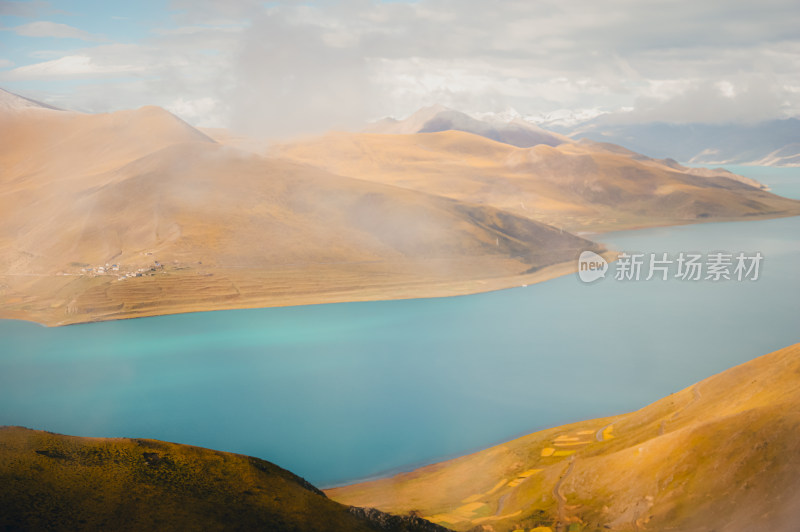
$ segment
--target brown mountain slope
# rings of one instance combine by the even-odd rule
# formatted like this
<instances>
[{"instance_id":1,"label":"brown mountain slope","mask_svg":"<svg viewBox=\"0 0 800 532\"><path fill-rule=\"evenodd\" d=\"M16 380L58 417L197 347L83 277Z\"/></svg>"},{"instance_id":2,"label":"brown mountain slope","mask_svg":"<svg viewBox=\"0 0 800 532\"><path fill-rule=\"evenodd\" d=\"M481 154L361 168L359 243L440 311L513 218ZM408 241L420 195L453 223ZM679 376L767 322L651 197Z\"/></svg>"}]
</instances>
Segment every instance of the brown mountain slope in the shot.
<instances>
[{"instance_id":1,"label":"brown mountain slope","mask_svg":"<svg viewBox=\"0 0 800 532\"><path fill-rule=\"evenodd\" d=\"M104 114L88 114L39 108L0 109L0 137L4 138L0 146L0 164L3 168L0 179L4 191L31 183L39 187L49 185L59 186L65 181L76 179L95 180L97 174L117 168L122 165L171 145L187 142L214 143L210 138L161 108L151 106L138 109Z\"/></svg>"},{"instance_id":2,"label":"brown mountain slope","mask_svg":"<svg viewBox=\"0 0 800 532\"><path fill-rule=\"evenodd\" d=\"M328 499L323 493L301 478L268 462L252 457L159 441L138 439L79 438L14 427L0 427L0 530L241 530L300 531L442 531L446 530L417 518L401 518L359 508L351 509Z\"/></svg>"},{"instance_id":3,"label":"brown mountain slope","mask_svg":"<svg viewBox=\"0 0 800 532\"><path fill-rule=\"evenodd\" d=\"M324 168L335 173L407 188L478 204L488 205L571 231L604 231L639 227L792 215L800 214L800 202L780 197L738 181L723 173L708 173L677 167L621 149L617 150L588 143L565 143L557 146L539 145L529 148L519 148L460 131L409 135L359 134L337 133L315 139L276 146L273 154Z\"/></svg>"},{"instance_id":4,"label":"brown mountain slope","mask_svg":"<svg viewBox=\"0 0 800 532\"><path fill-rule=\"evenodd\" d=\"M385 479L328 490L329 497L346 504L367 505L395 513L416 511L436 522L464 531L480 525L497 532L548 526L550 530L610 530L741 531L746 530L794 531L800 518L800 347L799 343L721 373L630 414L581 422L534 433L487 450Z\"/></svg>"},{"instance_id":5,"label":"brown mountain slope","mask_svg":"<svg viewBox=\"0 0 800 532\"><path fill-rule=\"evenodd\" d=\"M37 109L30 119L15 117L9 123L18 125L11 147L0 148L0 158L10 163L0 178L0 317L15 317L56 324L189 311L353 300L451 295L529 283L570 271L579 251L598 247L581 238L499 210L378 183L343 177L307 165L249 154L219 145L162 110L148 107L137 111L94 116Z\"/></svg>"}]
</instances>

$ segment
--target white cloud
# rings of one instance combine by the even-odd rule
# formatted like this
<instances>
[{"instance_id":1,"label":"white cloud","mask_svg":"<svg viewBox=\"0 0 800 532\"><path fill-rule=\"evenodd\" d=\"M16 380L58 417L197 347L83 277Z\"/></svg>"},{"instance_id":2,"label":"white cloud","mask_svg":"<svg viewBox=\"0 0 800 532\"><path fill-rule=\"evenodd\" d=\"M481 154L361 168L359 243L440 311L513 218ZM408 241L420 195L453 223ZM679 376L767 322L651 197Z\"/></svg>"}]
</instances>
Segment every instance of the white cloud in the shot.
<instances>
[{"instance_id":1,"label":"white cloud","mask_svg":"<svg viewBox=\"0 0 800 532\"><path fill-rule=\"evenodd\" d=\"M144 71L144 67L127 64L104 64L96 62L92 57L85 55L68 55L55 60L47 61L19 67L5 73L2 78L12 80L47 80L73 78L89 78L101 76L127 74Z\"/></svg>"},{"instance_id":2,"label":"white cloud","mask_svg":"<svg viewBox=\"0 0 800 532\"><path fill-rule=\"evenodd\" d=\"M671 100L683 94L694 86L695 82L689 79L652 79L650 80L645 80L645 84L637 91L638 96L645 100L657 101L662 102Z\"/></svg>"},{"instance_id":3,"label":"white cloud","mask_svg":"<svg viewBox=\"0 0 800 532\"><path fill-rule=\"evenodd\" d=\"M83 30L65 24L46 21L36 21L13 27L7 29L21 36L34 37L65 38L77 39L87 41L99 41L104 39Z\"/></svg>"},{"instance_id":4,"label":"white cloud","mask_svg":"<svg viewBox=\"0 0 800 532\"><path fill-rule=\"evenodd\" d=\"M775 87L800 85L800 38L796 32L800 13L792 1L773 0L757 7L744 0L697 2L614 0L599 2L507 2L487 10L483 3L472 0L422 0L412 3L380 3L353 1L330 3L277 3L266 16L256 17L238 52L238 67L232 70L231 86L238 87L230 101L234 119L245 117L251 126L295 129L299 120L319 129L341 122L330 109L315 109L311 102L321 101L360 114L406 114L423 105L441 103L468 111L499 110L512 106L529 115L565 108L638 108L628 116L668 116L677 121L699 116L710 121L750 120L785 115L792 106ZM764 86L758 87L736 77L741 71L752 71ZM317 57L324 57L323 65L309 59L311 51ZM332 94L334 86L343 94Z\"/></svg>"},{"instance_id":5,"label":"white cloud","mask_svg":"<svg viewBox=\"0 0 800 532\"><path fill-rule=\"evenodd\" d=\"M225 124L225 116L221 108L221 102L215 98L206 96L189 100L180 97L169 104L165 106L166 109L189 123L199 127L223 127Z\"/></svg>"},{"instance_id":6,"label":"white cloud","mask_svg":"<svg viewBox=\"0 0 800 532\"><path fill-rule=\"evenodd\" d=\"M369 114L370 105L376 100L367 73L367 63L362 49L356 46L331 46L325 42L325 33L316 26L291 21L290 13L266 13L255 18L239 42L229 75L229 84L220 91L220 98L227 101L230 107L230 123L233 127L264 135L289 135L313 132L330 128L343 128L361 124Z\"/></svg>"},{"instance_id":7,"label":"white cloud","mask_svg":"<svg viewBox=\"0 0 800 532\"><path fill-rule=\"evenodd\" d=\"M286 134L355 125L362 118L384 115L403 116L426 104L441 103L471 112L499 111L511 105L525 115L546 115L557 110L634 108L626 118L717 121L752 120L800 113L800 13L795 0L766 0L755 5L751 0L663 0L507 1L489 7L476 0L419 0L415 2L384 2L368 0L340 0L336 2L173 0L172 24L156 16L148 38L133 45L106 45L31 54L41 62L0 73L0 80L104 79L127 75L128 85L107 96L97 89L74 90L75 107L102 110L153 103L181 110L189 121L213 115L215 120L268 134Z\"/></svg>"},{"instance_id":8,"label":"white cloud","mask_svg":"<svg viewBox=\"0 0 800 532\"><path fill-rule=\"evenodd\" d=\"M641 97L637 99L633 110L627 113L606 117L610 122L631 123L657 122L680 123L752 123L767 119L780 118L797 114L800 109L800 94L793 94L770 79L755 75L743 76L730 80L716 81L700 79L688 83L684 89L666 98Z\"/></svg>"},{"instance_id":9,"label":"white cloud","mask_svg":"<svg viewBox=\"0 0 800 532\"><path fill-rule=\"evenodd\" d=\"M156 28L150 31L155 34L167 36L186 35L197 35L199 34L206 35L217 32L226 33L240 33L245 26L241 25L209 26L193 25L195 26L183 26L172 28Z\"/></svg>"},{"instance_id":10,"label":"white cloud","mask_svg":"<svg viewBox=\"0 0 800 532\"><path fill-rule=\"evenodd\" d=\"M14 66L14 62L8 59L0 58L0 68L8 68Z\"/></svg>"},{"instance_id":11,"label":"white cloud","mask_svg":"<svg viewBox=\"0 0 800 532\"><path fill-rule=\"evenodd\" d=\"M0 16L37 17L42 11L52 10L49 2L39 0L15 1L0 0Z\"/></svg>"},{"instance_id":12,"label":"white cloud","mask_svg":"<svg viewBox=\"0 0 800 532\"><path fill-rule=\"evenodd\" d=\"M53 59L57 59L66 55L72 55L79 52L79 50L57 49L50 49L48 50L39 50L33 51L28 53L28 56L35 59L44 59L48 60Z\"/></svg>"},{"instance_id":13,"label":"white cloud","mask_svg":"<svg viewBox=\"0 0 800 532\"><path fill-rule=\"evenodd\" d=\"M723 80L716 83L715 85L719 90L722 96L732 99L736 97L736 89L734 85L727 81Z\"/></svg>"}]
</instances>

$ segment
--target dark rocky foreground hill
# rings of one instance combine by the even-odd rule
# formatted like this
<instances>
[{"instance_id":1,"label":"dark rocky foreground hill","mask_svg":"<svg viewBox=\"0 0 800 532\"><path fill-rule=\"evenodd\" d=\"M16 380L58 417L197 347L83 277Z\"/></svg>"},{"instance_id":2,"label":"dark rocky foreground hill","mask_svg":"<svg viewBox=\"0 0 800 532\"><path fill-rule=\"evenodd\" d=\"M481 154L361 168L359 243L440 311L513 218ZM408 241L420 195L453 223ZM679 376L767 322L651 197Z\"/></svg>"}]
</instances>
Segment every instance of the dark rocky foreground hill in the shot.
<instances>
[{"instance_id":1,"label":"dark rocky foreground hill","mask_svg":"<svg viewBox=\"0 0 800 532\"><path fill-rule=\"evenodd\" d=\"M271 463L251 457L190 446L145 439L80 438L15 427L0 427L0 530L210 530L438 532L448 530L418 517L392 515L372 509L353 508L334 502L305 480Z\"/></svg>"}]
</instances>

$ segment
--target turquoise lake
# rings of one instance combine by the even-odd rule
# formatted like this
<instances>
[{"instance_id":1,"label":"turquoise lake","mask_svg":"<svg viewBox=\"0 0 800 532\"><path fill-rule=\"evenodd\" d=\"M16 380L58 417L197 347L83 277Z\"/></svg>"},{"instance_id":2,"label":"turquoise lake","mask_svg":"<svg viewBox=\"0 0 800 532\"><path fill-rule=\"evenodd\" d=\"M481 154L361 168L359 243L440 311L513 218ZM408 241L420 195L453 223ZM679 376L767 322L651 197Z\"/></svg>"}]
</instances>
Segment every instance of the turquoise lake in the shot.
<instances>
[{"instance_id":1,"label":"turquoise lake","mask_svg":"<svg viewBox=\"0 0 800 532\"><path fill-rule=\"evenodd\" d=\"M597 238L616 250L647 252L759 252L764 256L758 281L615 281L612 274L592 284L582 284L574 274L533 286L462 297L197 313L47 329L22 321L0 320L0 423L85 436L122 436L155 438L264 457L323 487L381 474L472 451L550 426L634 410L715 373L800 340L800 217L752 222L717 223L606 234ZM735 168L730 169L768 182L776 193L800 198L800 169Z\"/></svg>"}]
</instances>

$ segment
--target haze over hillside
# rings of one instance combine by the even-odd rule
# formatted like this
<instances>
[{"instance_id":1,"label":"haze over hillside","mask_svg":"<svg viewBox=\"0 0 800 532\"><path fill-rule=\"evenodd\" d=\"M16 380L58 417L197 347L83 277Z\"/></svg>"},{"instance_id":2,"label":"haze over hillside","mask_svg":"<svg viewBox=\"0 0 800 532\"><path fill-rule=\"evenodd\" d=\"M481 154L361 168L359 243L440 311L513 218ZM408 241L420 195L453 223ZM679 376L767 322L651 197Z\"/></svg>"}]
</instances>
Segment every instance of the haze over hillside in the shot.
<instances>
[{"instance_id":1,"label":"haze over hillside","mask_svg":"<svg viewBox=\"0 0 800 532\"><path fill-rule=\"evenodd\" d=\"M156 106L98 116L17 105L3 111L0 132L6 141L0 147L1 208L6 221L0 230L0 315L57 324L184 311L368 299L449 295L515 285L569 272L573 265L550 272L547 267L572 261L583 248L600 248L577 236L495 208L339 175L309 165L255 155L223 146Z\"/></svg>"},{"instance_id":2,"label":"haze over hillside","mask_svg":"<svg viewBox=\"0 0 800 532\"><path fill-rule=\"evenodd\" d=\"M389 478L328 490L329 497L346 504L367 505L395 513L416 512L435 522L462 531L478 526L490 526L497 532L548 527L542 530L612 530L739 531L746 530L795 531L800 517L800 414L796 406L800 401L800 343L727 370L632 413L586 421L545 430L472 454Z\"/></svg>"}]
</instances>

